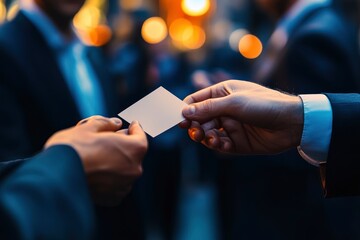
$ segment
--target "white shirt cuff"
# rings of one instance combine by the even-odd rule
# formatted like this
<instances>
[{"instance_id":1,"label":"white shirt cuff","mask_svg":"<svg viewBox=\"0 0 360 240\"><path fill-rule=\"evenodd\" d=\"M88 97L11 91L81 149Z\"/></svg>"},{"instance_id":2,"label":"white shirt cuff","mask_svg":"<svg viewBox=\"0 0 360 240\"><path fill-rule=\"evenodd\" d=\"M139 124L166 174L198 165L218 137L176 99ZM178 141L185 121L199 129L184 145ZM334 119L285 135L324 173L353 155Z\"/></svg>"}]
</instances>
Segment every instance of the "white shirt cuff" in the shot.
<instances>
[{"instance_id":1,"label":"white shirt cuff","mask_svg":"<svg viewBox=\"0 0 360 240\"><path fill-rule=\"evenodd\" d=\"M332 129L332 112L331 105L328 99L325 95L321 94L308 94L306 95L299 95L303 102L304 112L304 124L301 142L300 146L298 146L298 151L301 156L308 162L313 165L318 166L322 163L326 163L330 143L331 139Z\"/></svg>"}]
</instances>

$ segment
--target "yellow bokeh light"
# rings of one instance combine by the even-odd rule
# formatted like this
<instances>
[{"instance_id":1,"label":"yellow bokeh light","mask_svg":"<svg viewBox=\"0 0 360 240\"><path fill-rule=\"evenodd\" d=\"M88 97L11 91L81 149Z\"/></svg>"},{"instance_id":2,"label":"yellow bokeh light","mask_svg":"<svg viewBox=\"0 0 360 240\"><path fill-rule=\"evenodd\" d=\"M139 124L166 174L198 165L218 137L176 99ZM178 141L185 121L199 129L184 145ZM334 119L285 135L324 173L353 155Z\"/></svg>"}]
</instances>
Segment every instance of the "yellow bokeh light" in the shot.
<instances>
[{"instance_id":1,"label":"yellow bokeh light","mask_svg":"<svg viewBox=\"0 0 360 240\"><path fill-rule=\"evenodd\" d=\"M86 29L87 30L81 29L77 29L77 34L80 38L84 44L92 46L102 46L109 42L113 34L109 26L100 24L101 25L99 25L95 27Z\"/></svg>"},{"instance_id":2,"label":"yellow bokeh light","mask_svg":"<svg viewBox=\"0 0 360 240\"><path fill-rule=\"evenodd\" d=\"M76 31L79 37L84 44L94 46L101 46L109 42L112 35L112 32L110 28L107 24L107 20L105 14L107 6L107 0L87 0L84 5L80 10L75 16L73 20L73 24Z\"/></svg>"},{"instance_id":3,"label":"yellow bokeh light","mask_svg":"<svg viewBox=\"0 0 360 240\"><path fill-rule=\"evenodd\" d=\"M0 2L0 23L3 23L5 21L6 17L6 7L4 3L2 2Z\"/></svg>"},{"instance_id":4,"label":"yellow bokeh light","mask_svg":"<svg viewBox=\"0 0 360 240\"><path fill-rule=\"evenodd\" d=\"M208 12L210 8L210 0L182 0L181 5L181 7L184 12L185 13L190 16L201 16Z\"/></svg>"},{"instance_id":5,"label":"yellow bokeh light","mask_svg":"<svg viewBox=\"0 0 360 240\"><path fill-rule=\"evenodd\" d=\"M263 47L261 41L255 36L251 34L247 34L241 38L239 44L239 50L242 55L246 58L250 59L254 59L258 57L262 52Z\"/></svg>"},{"instance_id":6,"label":"yellow bokeh light","mask_svg":"<svg viewBox=\"0 0 360 240\"><path fill-rule=\"evenodd\" d=\"M176 41L185 41L189 39L193 34L193 28L192 24L189 20L182 18L180 18L171 23L169 30L169 33L171 38Z\"/></svg>"},{"instance_id":7,"label":"yellow bokeh light","mask_svg":"<svg viewBox=\"0 0 360 240\"><path fill-rule=\"evenodd\" d=\"M101 21L103 17L101 12L97 7L93 6L85 6L77 13L73 20L73 24L75 28L80 29L93 28L100 24Z\"/></svg>"},{"instance_id":8,"label":"yellow bokeh light","mask_svg":"<svg viewBox=\"0 0 360 240\"><path fill-rule=\"evenodd\" d=\"M158 17L153 17L148 19L143 23L143 24L141 32L143 38L146 42L151 44L155 44L159 43L165 39L167 35L167 27L165 22L162 18Z\"/></svg>"}]
</instances>

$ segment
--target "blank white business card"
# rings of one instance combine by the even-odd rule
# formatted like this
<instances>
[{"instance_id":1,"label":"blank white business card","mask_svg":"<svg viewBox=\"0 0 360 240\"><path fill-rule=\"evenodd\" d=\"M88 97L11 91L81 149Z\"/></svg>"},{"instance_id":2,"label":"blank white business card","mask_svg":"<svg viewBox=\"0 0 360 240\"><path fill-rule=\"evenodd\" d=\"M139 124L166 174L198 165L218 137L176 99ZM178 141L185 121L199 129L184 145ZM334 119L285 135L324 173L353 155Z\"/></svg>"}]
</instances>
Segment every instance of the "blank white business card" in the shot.
<instances>
[{"instance_id":1,"label":"blank white business card","mask_svg":"<svg viewBox=\"0 0 360 240\"><path fill-rule=\"evenodd\" d=\"M135 120L139 121L144 131L150 135L150 136L155 137L169 129L184 120L184 118L182 115L182 110L187 104L171 93L163 87L160 87L155 90L126 109L120 113L118 115L125 120L130 123Z\"/></svg>"}]
</instances>

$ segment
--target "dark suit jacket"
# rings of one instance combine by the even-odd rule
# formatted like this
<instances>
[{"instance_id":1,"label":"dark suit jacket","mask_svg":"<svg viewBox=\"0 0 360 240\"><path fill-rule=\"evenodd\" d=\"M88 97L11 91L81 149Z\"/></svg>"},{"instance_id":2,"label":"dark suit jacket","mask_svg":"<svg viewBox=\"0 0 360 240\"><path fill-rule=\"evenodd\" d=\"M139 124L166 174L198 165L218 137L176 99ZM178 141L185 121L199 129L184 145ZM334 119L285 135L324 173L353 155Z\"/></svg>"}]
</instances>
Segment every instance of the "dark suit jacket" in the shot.
<instances>
[{"instance_id":1,"label":"dark suit jacket","mask_svg":"<svg viewBox=\"0 0 360 240\"><path fill-rule=\"evenodd\" d=\"M10 162L0 163L0 239L94 239L95 233L95 224L94 209L92 205L85 178L82 165L78 155L71 147L62 145L52 147L33 157L25 160L18 160Z\"/></svg>"},{"instance_id":2,"label":"dark suit jacket","mask_svg":"<svg viewBox=\"0 0 360 240\"><path fill-rule=\"evenodd\" d=\"M298 12L296 15L284 20L279 25L272 36L262 58L260 58L254 70L254 81L266 85L270 87L297 94L328 92L357 92L360 87L359 83L360 79L358 63L359 59L357 39L357 29L348 22L340 15L328 5L318 4Z\"/></svg>"},{"instance_id":3,"label":"dark suit jacket","mask_svg":"<svg viewBox=\"0 0 360 240\"><path fill-rule=\"evenodd\" d=\"M34 154L41 150L47 139L55 132L75 125L81 118L73 98L58 65L55 57L41 34L21 11L14 20L0 27L0 110L1 114L0 123L0 160L23 158ZM111 239L125 238L134 239L143 233L138 217L135 213L135 204L129 197L124 200L122 206L115 208L96 208L99 220L100 236L104 239ZM100 81L104 93L108 116L115 116L120 110L117 106L116 89L107 74L107 70L102 64L102 56L97 49L93 49L89 58L92 63ZM52 167L49 163L47 167Z\"/></svg>"},{"instance_id":4,"label":"dark suit jacket","mask_svg":"<svg viewBox=\"0 0 360 240\"><path fill-rule=\"evenodd\" d=\"M358 136L360 136L360 94L327 94L327 96L330 100L333 112L333 128L328 159L326 164L323 166L324 170L324 175L323 173L325 192L327 196L345 196L360 195L360 154L358 150L359 146Z\"/></svg>"},{"instance_id":5,"label":"dark suit jacket","mask_svg":"<svg viewBox=\"0 0 360 240\"><path fill-rule=\"evenodd\" d=\"M59 130L75 125L81 118L73 98L51 50L40 33L30 21L20 12L14 20L0 27L0 111L4 117L0 121L0 160L22 158L33 154L40 150L49 136ZM115 108L114 90L99 60L99 52L94 49L89 57L99 78L105 96L107 111L113 117L119 109Z\"/></svg>"},{"instance_id":6,"label":"dark suit jacket","mask_svg":"<svg viewBox=\"0 0 360 240\"><path fill-rule=\"evenodd\" d=\"M319 169L312 166L299 156L298 151L294 150L274 156L241 157L241 161L235 158L234 163L238 165L230 170L235 172L230 180L234 184L230 189L238 195L233 194L228 198L235 203L229 207L231 214L237 217L230 222L241 222L241 227L236 226L234 231L233 238L256 239L356 239L360 237L359 225L360 221L360 202L358 198L346 199L338 198L329 200L323 198L320 182ZM254 70L254 80L264 85L292 93L319 93L323 92L336 93L358 92L358 62L356 36L350 25L337 13L329 7L324 5L318 5L292 15L290 19L280 23L275 36L270 41L261 58L257 60L257 65ZM329 178L328 195L331 190L330 186L334 186ZM331 170L333 165L331 164L328 170L334 174L335 170ZM263 228L262 233L256 230ZM331 151L337 151L336 147Z\"/></svg>"}]
</instances>

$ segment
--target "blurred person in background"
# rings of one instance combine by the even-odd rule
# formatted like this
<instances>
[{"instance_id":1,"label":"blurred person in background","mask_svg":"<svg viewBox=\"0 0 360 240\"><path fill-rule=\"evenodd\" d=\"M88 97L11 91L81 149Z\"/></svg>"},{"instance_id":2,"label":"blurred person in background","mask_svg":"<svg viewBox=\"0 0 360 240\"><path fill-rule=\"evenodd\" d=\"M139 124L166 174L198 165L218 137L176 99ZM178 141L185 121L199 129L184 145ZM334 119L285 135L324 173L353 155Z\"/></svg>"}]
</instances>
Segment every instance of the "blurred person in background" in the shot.
<instances>
[{"instance_id":1,"label":"blurred person in background","mask_svg":"<svg viewBox=\"0 0 360 240\"><path fill-rule=\"evenodd\" d=\"M72 26L72 19L84 4L85 0L22 0L20 4L20 10L14 19L0 27L0 111L8 118L0 120L0 160L20 158L34 154L41 150L46 140L55 132L61 129L67 128L82 119L94 115L115 116L120 110L116 91L106 69L100 49L85 46L79 39ZM135 239L142 239L142 228L137 216L136 207L129 195L119 207L111 208L98 207L97 212L100 231L100 236L106 239L130 238Z\"/></svg>"},{"instance_id":2,"label":"blurred person in background","mask_svg":"<svg viewBox=\"0 0 360 240\"><path fill-rule=\"evenodd\" d=\"M113 16L111 20L111 28L114 29L114 35L110 43L105 46L105 50L111 78L116 82L120 93L121 101L121 109L126 108L144 96L147 92L144 80L147 76L147 69L150 61L150 57L148 54L148 46L141 37L141 30L143 22L151 16L148 11L144 9L129 11L121 10L119 5L116 7L119 8L119 13Z\"/></svg>"},{"instance_id":3,"label":"blurred person in background","mask_svg":"<svg viewBox=\"0 0 360 240\"><path fill-rule=\"evenodd\" d=\"M242 157L242 163L238 164L238 159L226 157L228 161L221 162L220 171L219 194L223 217L223 238L228 239L248 238L259 239L263 238L272 239L354 239L360 237L360 231L357 227L360 223L360 198L354 198L350 200L339 199L325 200L321 197L321 188L310 183L318 178L318 172L302 160L295 151L289 151L281 155L262 158L254 164L253 157ZM354 25L333 8L330 1L290 0L259 0L255 3L276 22L276 26L262 55L254 61L249 80L260 84L292 93L349 92L358 92L360 84L357 30ZM220 74L212 74L207 71L196 76L203 78L200 87L238 76L225 71ZM299 160L289 162L289 158Z\"/></svg>"}]
</instances>

